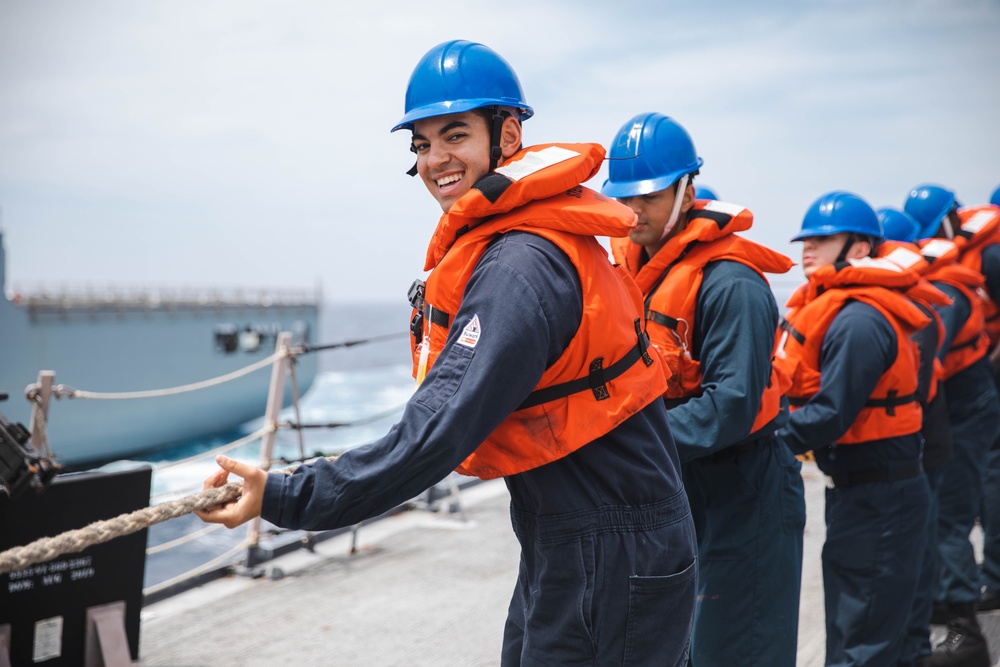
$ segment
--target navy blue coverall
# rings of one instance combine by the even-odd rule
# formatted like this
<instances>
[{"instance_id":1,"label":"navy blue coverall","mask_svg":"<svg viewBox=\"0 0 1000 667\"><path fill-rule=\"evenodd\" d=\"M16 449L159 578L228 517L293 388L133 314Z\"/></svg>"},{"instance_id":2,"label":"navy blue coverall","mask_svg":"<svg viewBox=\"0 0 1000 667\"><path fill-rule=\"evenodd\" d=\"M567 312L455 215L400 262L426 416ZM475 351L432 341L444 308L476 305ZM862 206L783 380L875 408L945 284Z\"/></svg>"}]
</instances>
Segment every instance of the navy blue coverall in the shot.
<instances>
[{"instance_id":1,"label":"navy blue coverall","mask_svg":"<svg viewBox=\"0 0 1000 667\"><path fill-rule=\"evenodd\" d=\"M1000 427L988 454L983 482L983 500L980 520L984 530L983 557L981 572L982 584L996 594L1000 594ZM983 248L981 270L986 280L986 289L994 303L1000 303L1000 243ZM1000 392L1000 374L994 369L994 382Z\"/></svg>"},{"instance_id":2,"label":"navy blue coverall","mask_svg":"<svg viewBox=\"0 0 1000 667\"><path fill-rule=\"evenodd\" d=\"M995 439L1000 419L1000 402L988 360L984 357L945 381L943 385L946 398L953 445L953 455L942 467L936 493L938 505L939 583L938 599L946 603L977 603L980 598L980 581L973 546L969 538L982 505L982 481L988 451ZM972 306L962 292L952 286L935 282L936 286L952 298L954 304L937 308L945 325L946 335L940 358L944 358L956 334L970 316Z\"/></svg>"},{"instance_id":3,"label":"navy blue coverall","mask_svg":"<svg viewBox=\"0 0 1000 667\"><path fill-rule=\"evenodd\" d=\"M899 667L910 667L921 657L931 655L930 624L938 583L937 501L936 490L941 468L951 455L952 447L944 391L934 369L934 362L944 342L938 338L940 333L936 321L910 336L918 346L920 357L917 392L923 409L921 435L923 439L922 462L930 493L930 503L925 541L914 600L907 622L907 632ZM915 301L915 306L932 319L935 313L930 307ZM933 401L927 401L933 383L939 384Z\"/></svg>"},{"instance_id":4,"label":"navy blue coverall","mask_svg":"<svg viewBox=\"0 0 1000 667\"><path fill-rule=\"evenodd\" d=\"M511 518L522 550L518 580L511 601L504 636L502 665L686 665L697 574L694 528L681 481L680 468L662 401L655 401L615 429L564 458L505 479L511 495ZM475 267L442 353L408 403L400 422L381 440L344 453L339 459L300 467L294 474L268 476L262 517L283 527L318 529L352 525L418 495L457 467L531 393L548 365L558 359L578 328L582 315L581 287L574 265L554 244L536 235L513 231L492 243ZM478 315L482 333L474 351L455 343L465 324ZM454 637L461 642L462 629L455 627Z\"/></svg>"},{"instance_id":5,"label":"navy blue coverall","mask_svg":"<svg viewBox=\"0 0 1000 667\"><path fill-rule=\"evenodd\" d=\"M896 331L879 311L867 304L851 300L836 315L823 340L820 359L821 389L802 407L794 411L778 435L795 454L813 450L818 467L828 476L825 513L827 533L822 555L826 614L826 666L862 665L895 667L901 658L908 614L915 595L921 553L924 547L929 505L928 483L920 468L921 440L919 433L846 445L835 444L852 425L880 379L897 358Z\"/></svg>"},{"instance_id":6,"label":"navy blue coverall","mask_svg":"<svg viewBox=\"0 0 1000 667\"><path fill-rule=\"evenodd\" d=\"M751 435L752 428L770 372L778 312L774 297L765 281L751 268L734 261L717 261L706 265L697 298L691 355L701 362L702 394L677 404L669 402L668 420L683 466L685 483L698 537L699 565L698 598L692 642L692 667L735 665L768 667L795 666L796 656L805 504L800 462L773 435L788 418L787 401L776 418Z\"/></svg>"}]
</instances>

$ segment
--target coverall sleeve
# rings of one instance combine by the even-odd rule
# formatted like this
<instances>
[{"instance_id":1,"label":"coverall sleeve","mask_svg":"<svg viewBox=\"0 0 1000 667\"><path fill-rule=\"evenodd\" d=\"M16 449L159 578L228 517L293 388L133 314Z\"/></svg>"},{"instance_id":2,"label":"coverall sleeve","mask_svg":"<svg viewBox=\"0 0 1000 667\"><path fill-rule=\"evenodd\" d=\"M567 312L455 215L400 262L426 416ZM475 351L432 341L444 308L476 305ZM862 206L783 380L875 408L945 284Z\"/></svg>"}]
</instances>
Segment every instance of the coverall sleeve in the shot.
<instances>
[{"instance_id":1,"label":"coverall sleeve","mask_svg":"<svg viewBox=\"0 0 1000 667\"><path fill-rule=\"evenodd\" d=\"M694 347L699 355L702 375L702 394L668 410L669 425L682 463L702 457L744 440L750 435L771 370L771 360L778 320L777 306L773 295L765 281L751 268L734 261L718 261L707 265L697 300Z\"/></svg>"},{"instance_id":2,"label":"coverall sleeve","mask_svg":"<svg viewBox=\"0 0 1000 667\"><path fill-rule=\"evenodd\" d=\"M779 432L779 436L793 452L799 454L833 444L846 433L870 397L881 377L895 361L897 353L896 333L884 316L871 306L858 302L849 302L834 319L826 334L821 348L820 361L821 378L819 391L804 405L790 414L788 422Z\"/></svg>"},{"instance_id":3,"label":"coverall sleeve","mask_svg":"<svg viewBox=\"0 0 1000 667\"><path fill-rule=\"evenodd\" d=\"M938 359L943 362L952 345L954 338L971 315L971 305L965 295L958 289L950 285L938 282L931 283L952 298L952 303L947 305L933 305L941 318L945 330L945 334L938 352Z\"/></svg>"},{"instance_id":4,"label":"coverall sleeve","mask_svg":"<svg viewBox=\"0 0 1000 667\"><path fill-rule=\"evenodd\" d=\"M278 526L319 530L350 525L382 513L414 497L449 474L526 398L536 385L547 366L558 357L575 334L582 316L582 295L576 270L566 255L550 242L528 233L509 233L492 244L481 258L466 288L461 308L454 317L445 348L407 404L400 422L378 441L348 451L333 462L324 459L298 468L292 475L269 474L263 501L262 517ZM472 318L479 318L479 337L474 347L457 341Z\"/></svg>"},{"instance_id":5,"label":"coverall sleeve","mask_svg":"<svg viewBox=\"0 0 1000 667\"><path fill-rule=\"evenodd\" d=\"M992 244L983 249L982 256L981 270L986 280L986 288L991 300L995 303L1000 304L1000 244Z\"/></svg>"}]
</instances>

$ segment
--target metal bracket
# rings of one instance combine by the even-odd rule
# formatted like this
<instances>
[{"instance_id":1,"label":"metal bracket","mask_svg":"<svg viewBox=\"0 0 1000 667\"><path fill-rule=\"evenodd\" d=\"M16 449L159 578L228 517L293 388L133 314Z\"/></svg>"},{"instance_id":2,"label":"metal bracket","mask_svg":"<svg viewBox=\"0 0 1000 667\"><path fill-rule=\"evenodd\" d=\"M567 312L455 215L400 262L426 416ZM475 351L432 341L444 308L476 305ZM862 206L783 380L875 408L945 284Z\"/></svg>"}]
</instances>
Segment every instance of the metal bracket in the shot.
<instances>
[{"instance_id":1,"label":"metal bracket","mask_svg":"<svg viewBox=\"0 0 1000 667\"><path fill-rule=\"evenodd\" d=\"M84 667L122 667L132 665L125 624L125 612L126 608L124 600L87 608L86 615L85 654Z\"/></svg>"}]
</instances>

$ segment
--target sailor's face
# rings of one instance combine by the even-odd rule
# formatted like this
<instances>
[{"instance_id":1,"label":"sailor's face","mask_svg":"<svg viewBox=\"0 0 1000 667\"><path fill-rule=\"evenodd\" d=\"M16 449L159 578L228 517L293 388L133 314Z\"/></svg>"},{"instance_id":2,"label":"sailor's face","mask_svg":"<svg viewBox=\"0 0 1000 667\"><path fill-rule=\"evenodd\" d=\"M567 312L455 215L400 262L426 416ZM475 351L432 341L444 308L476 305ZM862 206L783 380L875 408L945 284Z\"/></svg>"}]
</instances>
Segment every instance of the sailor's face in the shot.
<instances>
[{"instance_id":1,"label":"sailor's face","mask_svg":"<svg viewBox=\"0 0 1000 667\"><path fill-rule=\"evenodd\" d=\"M412 144L417 156L417 170L426 187L445 212L479 180L489 172L490 137L487 124L484 118L476 112L471 111L434 117L414 121Z\"/></svg>"},{"instance_id":2,"label":"sailor's face","mask_svg":"<svg viewBox=\"0 0 1000 667\"><path fill-rule=\"evenodd\" d=\"M669 219L674 206L676 188L671 186L666 189L644 195L639 195L620 198L619 201L629 207L636 213L637 221L636 227L630 232L629 237L634 243L646 247L649 254L653 255L666 241L663 237L663 230Z\"/></svg>"},{"instance_id":3,"label":"sailor's face","mask_svg":"<svg viewBox=\"0 0 1000 667\"><path fill-rule=\"evenodd\" d=\"M818 268L835 263L844 247L848 237L847 233L843 232L831 235L807 237L802 240L802 269L806 278L810 277Z\"/></svg>"}]
</instances>

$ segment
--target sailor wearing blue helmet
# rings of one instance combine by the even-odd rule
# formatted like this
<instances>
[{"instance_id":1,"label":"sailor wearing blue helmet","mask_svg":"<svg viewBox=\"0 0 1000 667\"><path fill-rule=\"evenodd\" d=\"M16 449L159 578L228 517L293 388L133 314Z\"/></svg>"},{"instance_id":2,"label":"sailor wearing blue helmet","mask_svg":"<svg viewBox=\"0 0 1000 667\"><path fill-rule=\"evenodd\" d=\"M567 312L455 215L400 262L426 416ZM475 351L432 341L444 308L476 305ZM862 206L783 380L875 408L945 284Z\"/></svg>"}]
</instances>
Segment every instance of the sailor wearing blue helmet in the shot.
<instances>
[{"instance_id":1,"label":"sailor wearing blue helmet","mask_svg":"<svg viewBox=\"0 0 1000 667\"><path fill-rule=\"evenodd\" d=\"M301 466L293 475L269 475L225 458L209 485L220 485L230 470L245 478L243 498L235 504L199 515L231 526L259 513L277 525L315 529L351 525L411 499L455 470L485 479L504 477L511 499L511 520L521 548L520 566L504 630L501 665L681 665L686 664L697 573L694 530L663 402L664 372L641 327L642 303L634 284L613 267L595 235L624 236L634 227L631 210L581 185L599 171L605 153L598 144L521 145L521 123L533 115L514 70L500 55L482 44L457 39L437 45L421 58L408 82L404 115L392 130L410 129L414 170L443 210L425 256L429 276L411 287L411 347L418 386L399 423L382 439L329 461Z\"/></svg>"},{"instance_id":2,"label":"sailor wearing blue helmet","mask_svg":"<svg viewBox=\"0 0 1000 667\"><path fill-rule=\"evenodd\" d=\"M776 356L777 362L794 381L788 395L794 409L778 436L796 453L814 452L817 465L828 478L826 497L826 539L822 553L826 614L826 665L901 665L907 620L917 585L920 559L929 512L929 488L921 469L921 408L917 398L919 352L910 335L932 322L903 293L918 282L920 277L874 255L883 233L877 214L859 195L837 190L817 199L806 212L799 232L792 240L802 242L802 268L808 280L791 298Z\"/></svg>"},{"instance_id":3,"label":"sailor wearing blue helmet","mask_svg":"<svg viewBox=\"0 0 1000 667\"><path fill-rule=\"evenodd\" d=\"M983 595L986 607L999 608L1000 564L996 557L1000 546L1000 489L991 488L1000 485L1000 459L989 456L1000 431L1000 398L987 355L991 344L985 325L1000 293L1000 245L995 244L1000 221L996 206L962 207L953 191L937 184L922 184L911 189L904 202L904 210L921 225L920 237L951 240L959 250L961 268L972 276L957 273L931 281L952 299L952 304L938 309L945 328L945 346L939 356L944 369L944 390L953 445L953 456L942 466L936 492L938 503L937 535L939 547L938 622L947 622L949 635L934 650L933 665L989 665L988 645L975 616ZM977 566L969 536L981 513L987 547L982 570ZM980 293L984 283L991 298L983 299Z\"/></svg>"},{"instance_id":4,"label":"sailor wearing blue helmet","mask_svg":"<svg viewBox=\"0 0 1000 667\"><path fill-rule=\"evenodd\" d=\"M691 665L795 666L800 582L805 507L799 462L773 435L788 418L783 382L771 365L779 309L763 273L784 273L793 265L790 259L737 234L751 227L753 215L743 207L698 195L692 182L702 162L687 131L676 120L659 113L643 113L625 122L611 142L609 176L601 191L628 205L639 217L630 237L611 240L614 257L635 279L644 295L649 336L672 370L664 400L670 408L668 418L684 468L685 486L697 527L700 569L691 656Z\"/></svg>"}]
</instances>

